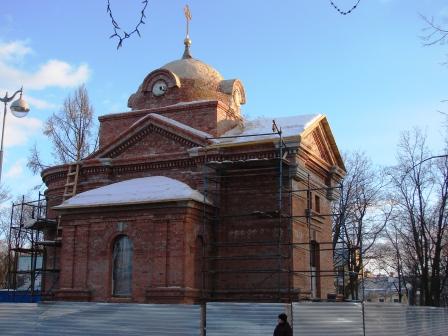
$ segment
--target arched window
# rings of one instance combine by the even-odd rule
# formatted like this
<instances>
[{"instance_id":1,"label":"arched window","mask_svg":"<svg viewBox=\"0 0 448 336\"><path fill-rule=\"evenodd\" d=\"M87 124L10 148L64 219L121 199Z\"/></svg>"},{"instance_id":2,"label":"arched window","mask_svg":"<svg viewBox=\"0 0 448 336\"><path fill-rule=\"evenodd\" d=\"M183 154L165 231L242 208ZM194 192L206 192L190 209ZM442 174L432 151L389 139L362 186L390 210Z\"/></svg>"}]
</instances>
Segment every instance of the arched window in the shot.
<instances>
[{"instance_id":1,"label":"arched window","mask_svg":"<svg viewBox=\"0 0 448 336\"><path fill-rule=\"evenodd\" d=\"M133 249L131 240L126 236L119 236L114 242L112 258L112 291L113 295L118 296L131 296L132 286L132 265Z\"/></svg>"}]
</instances>

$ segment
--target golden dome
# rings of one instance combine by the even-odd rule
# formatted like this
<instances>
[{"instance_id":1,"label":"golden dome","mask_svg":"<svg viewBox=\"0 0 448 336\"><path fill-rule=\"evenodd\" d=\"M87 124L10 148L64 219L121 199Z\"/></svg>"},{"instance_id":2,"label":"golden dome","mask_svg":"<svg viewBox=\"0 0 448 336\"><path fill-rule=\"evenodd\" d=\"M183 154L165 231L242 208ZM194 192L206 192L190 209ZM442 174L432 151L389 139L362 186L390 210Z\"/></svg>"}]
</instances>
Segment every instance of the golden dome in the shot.
<instances>
[{"instance_id":1,"label":"golden dome","mask_svg":"<svg viewBox=\"0 0 448 336\"><path fill-rule=\"evenodd\" d=\"M161 67L161 69L165 69L170 71L177 75L180 79L186 79L201 80L206 82L213 81L219 82L223 80L223 78L219 72L212 67L196 59L190 58L186 58L184 59L176 60L169 63Z\"/></svg>"}]
</instances>

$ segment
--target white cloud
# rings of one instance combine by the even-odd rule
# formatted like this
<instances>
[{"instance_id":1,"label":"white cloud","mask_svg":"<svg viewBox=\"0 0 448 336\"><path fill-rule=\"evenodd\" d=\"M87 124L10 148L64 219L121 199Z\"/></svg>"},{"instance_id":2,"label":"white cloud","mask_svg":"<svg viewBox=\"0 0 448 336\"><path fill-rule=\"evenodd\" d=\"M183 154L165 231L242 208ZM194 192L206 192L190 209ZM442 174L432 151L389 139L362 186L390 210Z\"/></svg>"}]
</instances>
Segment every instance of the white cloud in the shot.
<instances>
[{"instance_id":1,"label":"white cloud","mask_svg":"<svg viewBox=\"0 0 448 336\"><path fill-rule=\"evenodd\" d=\"M57 60L49 60L46 64L42 65L36 73L32 74L25 74L22 79L25 86L31 89L43 89L50 86L65 87L73 87L85 82L89 76L89 69L86 64L82 64L78 67L74 67L65 62ZM1 75L1 68L0 70L0 77Z\"/></svg>"},{"instance_id":2,"label":"white cloud","mask_svg":"<svg viewBox=\"0 0 448 336\"><path fill-rule=\"evenodd\" d=\"M28 102L32 109L55 109L59 106L50 102L28 95L29 90L42 90L51 87L73 87L85 82L89 78L90 70L87 64L75 66L61 60L51 59L38 66L34 71L25 66L27 57L34 52L25 41L14 41L0 44L0 95L4 95L8 91L10 96L23 85L25 93L24 97ZM25 118L20 119L12 116L8 110L4 138L4 143L6 147L18 146L26 144L30 138L42 132L42 121L33 117L32 113ZM0 119L3 111L1 108L0 115ZM0 107L3 108L3 103Z\"/></svg>"},{"instance_id":3,"label":"white cloud","mask_svg":"<svg viewBox=\"0 0 448 336\"><path fill-rule=\"evenodd\" d=\"M13 116L8 112L7 114L5 127L4 144L7 147L17 146L22 145L27 143L28 139L36 134L41 132L43 124L41 120L28 116L24 118L17 118Z\"/></svg>"},{"instance_id":4,"label":"white cloud","mask_svg":"<svg viewBox=\"0 0 448 336\"><path fill-rule=\"evenodd\" d=\"M10 178L18 177L22 175L24 171L24 167L26 167L26 159L22 158L15 162L6 173L5 176L5 177Z\"/></svg>"},{"instance_id":5,"label":"white cloud","mask_svg":"<svg viewBox=\"0 0 448 336\"><path fill-rule=\"evenodd\" d=\"M23 98L29 103L31 107L34 107L38 109L51 109L53 110L58 108L59 106L55 104L48 102L47 101L32 97L32 96L27 95Z\"/></svg>"},{"instance_id":6,"label":"white cloud","mask_svg":"<svg viewBox=\"0 0 448 336\"><path fill-rule=\"evenodd\" d=\"M31 48L27 47L25 42L21 41L16 41L8 43L0 44L0 61L16 61L19 59L21 59L26 55L32 52Z\"/></svg>"},{"instance_id":7,"label":"white cloud","mask_svg":"<svg viewBox=\"0 0 448 336\"><path fill-rule=\"evenodd\" d=\"M0 43L0 87L19 87L23 85L26 89L40 90L49 87L73 87L85 82L89 78L90 70L87 64L83 64L75 66L63 61L55 59L51 59L39 66L38 70L33 72L19 68L16 63L18 59L24 58L28 54L32 53L32 49L23 41L15 41L7 43Z\"/></svg>"}]
</instances>

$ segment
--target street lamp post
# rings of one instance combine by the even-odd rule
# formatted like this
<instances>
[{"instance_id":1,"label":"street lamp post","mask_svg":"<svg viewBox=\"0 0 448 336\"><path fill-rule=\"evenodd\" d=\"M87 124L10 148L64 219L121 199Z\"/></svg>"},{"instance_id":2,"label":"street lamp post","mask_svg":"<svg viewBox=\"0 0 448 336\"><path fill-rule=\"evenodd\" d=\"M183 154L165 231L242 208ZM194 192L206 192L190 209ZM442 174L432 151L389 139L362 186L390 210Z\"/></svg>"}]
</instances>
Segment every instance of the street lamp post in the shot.
<instances>
[{"instance_id":1,"label":"street lamp post","mask_svg":"<svg viewBox=\"0 0 448 336\"><path fill-rule=\"evenodd\" d=\"M0 183L1 181L1 177L3 161L3 150L4 136L6 117L7 108L7 104L13 100L18 93L20 93L20 98L15 101L11 104L10 109L12 113L15 117L21 118L26 116L30 109L28 104L22 97L23 91L23 87L22 89L16 91L10 98L7 92L3 98L0 98L0 101L4 103L4 109L2 129L1 137L0 152Z\"/></svg>"}]
</instances>

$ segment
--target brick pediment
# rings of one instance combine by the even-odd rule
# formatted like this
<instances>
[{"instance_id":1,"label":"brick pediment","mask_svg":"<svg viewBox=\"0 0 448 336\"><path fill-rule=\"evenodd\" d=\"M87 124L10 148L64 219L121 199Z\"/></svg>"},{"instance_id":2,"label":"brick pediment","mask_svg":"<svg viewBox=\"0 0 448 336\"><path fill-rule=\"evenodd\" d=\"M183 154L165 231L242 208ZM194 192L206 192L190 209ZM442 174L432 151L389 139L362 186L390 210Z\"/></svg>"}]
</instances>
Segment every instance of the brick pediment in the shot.
<instances>
[{"instance_id":1,"label":"brick pediment","mask_svg":"<svg viewBox=\"0 0 448 336\"><path fill-rule=\"evenodd\" d=\"M321 133L319 129L317 129L312 132L304 139L304 143L308 148L311 152L313 154L323 160L329 163L332 163L331 156L325 142L325 140Z\"/></svg>"},{"instance_id":2,"label":"brick pediment","mask_svg":"<svg viewBox=\"0 0 448 336\"><path fill-rule=\"evenodd\" d=\"M199 131L163 116L153 114L149 114L132 125L118 136L110 143L91 155L89 158L132 158L152 155L156 154L184 152L191 148L205 145L208 142L207 137L211 137L209 134Z\"/></svg>"},{"instance_id":3,"label":"brick pediment","mask_svg":"<svg viewBox=\"0 0 448 336\"><path fill-rule=\"evenodd\" d=\"M345 169L342 158L337 147L333 136L331 130L325 117L324 117L306 130L302 136L302 146L313 156L318 158L331 166L338 165L341 169Z\"/></svg>"},{"instance_id":4,"label":"brick pediment","mask_svg":"<svg viewBox=\"0 0 448 336\"><path fill-rule=\"evenodd\" d=\"M158 154L168 153L183 152L190 148L195 146L195 144L185 139L167 131L156 126L150 125L130 139L129 141L117 147L110 152L108 156L112 158L130 158Z\"/></svg>"}]
</instances>

